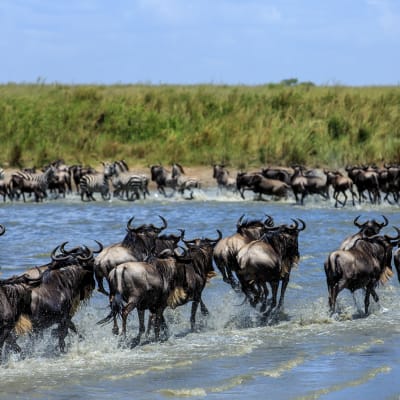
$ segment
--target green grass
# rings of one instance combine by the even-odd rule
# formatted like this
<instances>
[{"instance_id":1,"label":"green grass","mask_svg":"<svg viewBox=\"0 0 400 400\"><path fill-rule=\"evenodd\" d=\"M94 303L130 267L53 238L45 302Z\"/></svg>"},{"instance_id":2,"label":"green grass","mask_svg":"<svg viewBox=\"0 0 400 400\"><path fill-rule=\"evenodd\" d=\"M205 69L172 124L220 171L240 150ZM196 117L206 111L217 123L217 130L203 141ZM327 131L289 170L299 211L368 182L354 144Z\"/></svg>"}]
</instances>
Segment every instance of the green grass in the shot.
<instances>
[{"instance_id":1,"label":"green grass","mask_svg":"<svg viewBox=\"0 0 400 400\"><path fill-rule=\"evenodd\" d=\"M61 157L68 163L96 164L108 160L125 159L129 165L146 166L153 163L169 164L179 162L186 166L207 165L216 162L223 162L238 168L271 164L286 165L301 163L306 165L340 167L347 164L362 163L400 162L400 87L344 87L338 86L320 87L309 84L288 83L257 86L196 85L192 86L148 85L116 85L110 86L43 84L9 84L0 86L0 165L4 167L41 166Z\"/></svg>"}]
</instances>

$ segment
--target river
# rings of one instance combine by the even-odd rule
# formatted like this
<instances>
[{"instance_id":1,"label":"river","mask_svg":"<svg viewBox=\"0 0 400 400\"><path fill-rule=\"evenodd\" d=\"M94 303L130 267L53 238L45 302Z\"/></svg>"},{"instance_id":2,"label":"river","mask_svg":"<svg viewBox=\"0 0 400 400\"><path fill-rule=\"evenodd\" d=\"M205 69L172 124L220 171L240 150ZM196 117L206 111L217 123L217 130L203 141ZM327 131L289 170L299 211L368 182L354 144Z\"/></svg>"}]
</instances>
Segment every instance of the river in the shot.
<instances>
[{"instance_id":1,"label":"river","mask_svg":"<svg viewBox=\"0 0 400 400\"><path fill-rule=\"evenodd\" d=\"M134 224L145 223L161 224L159 214L168 221L167 233L178 233L178 228L184 228L188 239L203 236L217 238L216 229L220 229L224 236L234 233L237 220L243 214L250 219L272 215L276 224L291 223L291 218L302 218L308 226L299 236L300 263L293 271L286 294L284 310L276 323L265 326L258 323L257 312L243 301L243 296L232 291L219 274L205 287L203 298L211 313L207 319L199 318L199 331L191 333L189 327L190 304L165 312L171 335L166 342L144 344L132 349L121 348L109 325L100 326L95 323L108 313L106 297L95 291L89 303L80 309L74 319L85 339L80 340L72 334L68 338L68 352L62 355L53 352L55 342L47 333L25 360L13 355L6 364L0 366L0 399L168 399L172 398L259 399L341 399L345 398L382 399L399 399L400 385L396 380L400 373L400 293L397 275L377 290L381 301L377 305L372 299L370 316L363 316L363 294L357 292L354 297L347 291L340 292L338 300L341 313L333 318L329 315L325 277L323 264L327 256L348 235L358 231L352 222L357 215L361 215L360 220L388 218L389 224L383 231L394 235L393 225L400 227L399 207L365 205L335 209L332 202L309 198L304 206L295 206L292 200L277 202L242 200L235 196L220 195L211 189L203 192L193 200L165 199L153 194L149 199L132 203L117 200L82 203L78 196L38 203L8 202L0 205L0 223L6 226L7 231L0 239L0 276L4 278L49 261L51 251L62 242L68 241L71 246L82 244L95 247L94 239L106 245L122 241L128 219L135 215ZM128 330L133 336L137 331L137 315L133 312L128 321ZM21 338L21 346L27 345L26 339Z\"/></svg>"}]
</instances>

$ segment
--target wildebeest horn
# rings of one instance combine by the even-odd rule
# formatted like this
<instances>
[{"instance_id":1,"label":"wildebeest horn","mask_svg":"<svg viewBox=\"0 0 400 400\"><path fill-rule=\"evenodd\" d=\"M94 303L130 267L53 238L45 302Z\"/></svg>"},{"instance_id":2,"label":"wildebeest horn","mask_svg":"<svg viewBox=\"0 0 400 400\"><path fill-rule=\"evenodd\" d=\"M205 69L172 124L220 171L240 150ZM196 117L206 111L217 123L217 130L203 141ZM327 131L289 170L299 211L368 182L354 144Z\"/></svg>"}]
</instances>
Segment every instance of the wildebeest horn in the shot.
<instances>
[{"instance_id":1,"label":"wildebeest horn","mask_svg":"<svg viewBox=\"0 0 400 400\"><path fill-rule=\"evenodd\" d=\"M381 228L387 226L389 221L388 220L383 214L382 217L384 220L385 221L381 224L379 224Z\"/></svg>"},{"instance_id":2,"label":"wildebeest horn","mask_svg":"<svg viewBox=\"0 0 400 400\"><path fill-rule=\"evenodd\" d=\"M244 217L245 214L242 214L238 220L236 226L237 224L237 228L240 228L242 223L242 221Z\"/></svg>"},{"instance_id":3,"label":"wildebeest horn","mask_svg":"<svg viewBox=\"0 0 400 400\"><path fill-rule=\"evenodd\" d=\"M267 219L264 221L264 225L269 227L273 227L274 226L274 222L272 217L271 216L266 214Z\"/></svg>"},{"instance_id":4,"label":"wildebeest horn","mask_svg":"<svg viewBox=\"0 0 400 400\"><path fill-rule=\"evenodd\" d=\"M77 255L77 259L79 259L81 261L88 261L93 258L93 251L86 246L84 246L83 250L85 251L83 252L87 254L87 256L81 255Z\"/></svg>"},{"instance_id":5,"label":"wildebeest horn","mask_svg":"<svg viewBox=\"0 0 400 400\"><path fill-rule=\"evenodd\" d=\"M178 228L180 229L177 229L181 232L180 239L183 240L185 233L185 229Z\"/></svg>"},{"instance_id":6,"label":"wildebeest horn","mask_svg":"<svg viewBox=\"0 0 400 400\"><path fill-rule=\"evenodd\" d=\"M134 216L130 218L127 223L127 229L130 231L136 230L135 229L132 224L132 220L133 221L135 217Z\"/></svg>"},{"instance_id":7,"label":"wildebeest horn","mask_svg":"<svg viewBox=\"0 0 400 400\"><path fill-rule=\"evenodd\" d=\"M51 255L51 259L54 261L61 261L66 260L71 256L67 255L63 255L65 256L60 255L56 256L56 253L58 249L61 249L61 247L66 245L69 242L65 242L61 245L59 245L52 251Z\"/></svg>"},{"instance_id":8,"label":"wildebeest horn","mask_svg":"<svg viewBox=\"0 0 400 400\"><path fill-rule=\"evenodd\" d=\"M65 247L68 242L65 242L60 245L60 250L62 254L66 254L69 255L75 253L77 253L81 248L77 246L78 247L75 247L70 250L65 250Z\"/></svg>"},{"instance_id":9,"label":"wildebeest horn","mask_svg":"<svg viewBox=\"0 0 400 400\"><path fill-rule=\"evenodd\" d=\"M94 241L98 244L99 248L98 250L93 250L93 253L98 254L96 253L100 253L103 249L103 247L102 243L96 240Z\"/></svg>"},{"instance_id":10,"label":"wildebeest horn","mask_svg":"<svg viewBox=\"0 0 400 400\"><path fill-rule=\"evenodd\" d=\"M360 224L358 221L358 220L360 217L360 215L358 215L354 220L353 222L355 226L359 227L357 228L362 228L365 223L364 224Z\"/></svg>"},{"instance_id":11,"label":"wildebeest horn","mask_svg":"<svg viewBox=\"0 0 400 400\"><path fill-rule=\"evenodd\" d=\"M305 230L306 226L306 224L302 219L298 218L298 221L300 221L302 225L302 227L297 229L299 230L297 231L300 231Z\"/></svg>"},{"instance_id":12,"label":"wildebeest horn","mask_svg":"<svg viewBox=\"0 0 400 400\"><path fill-rule=\"evenodd\" d=\"M157 228L161 231L166 229L168 225L166 219L160 215L159 216L159 217L162 221L163 222L163 226L159 228Z\"/></svg>"},{"instance_id":13,"label":"wildebeest horn","mask_svg":"<svg viewBox=\"0 0 400 400\"><path fill-rule=\"evenodd\" d=\"M387 240L392 241L398 241L400 238L400 229L396 227L393 228L397 231L397 235L396 237L392 237L386 234L384 236Z\"/></svg>"},{"instance_id":14,"label":"wildebeest horn","mask_svg":"<svg viewBox=\"0 0 400 400\"><path fill-rule=\"evenodd\" d=\"M1 225L0 223L0 236L4 234L6 229L5 229L4 225Z\"/></svg>"},{"instance_id":15,"label":"wildebeest horn","mask_svg":"<svg viewBox=\"0 0 400 400\"><path fill-rule=\"evenodd\" d=\"M216 244L222 237L222 232L218 229L216 229L216 230L218 234L218 238L216 239L211 239L206 237L205 240L210 243L214 243Z\"/></svg>"}]
</instances>

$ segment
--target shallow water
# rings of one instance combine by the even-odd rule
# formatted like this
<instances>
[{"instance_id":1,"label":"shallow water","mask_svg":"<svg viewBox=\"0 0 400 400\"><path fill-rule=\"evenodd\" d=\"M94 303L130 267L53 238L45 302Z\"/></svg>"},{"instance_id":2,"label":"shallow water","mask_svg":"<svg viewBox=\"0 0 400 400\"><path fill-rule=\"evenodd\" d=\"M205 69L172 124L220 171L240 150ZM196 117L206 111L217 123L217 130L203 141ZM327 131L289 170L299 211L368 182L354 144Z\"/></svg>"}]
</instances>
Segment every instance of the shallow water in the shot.
<instances>
[{"instance_id":1,"label":"shallow water","mask_svg":"<svg viewBox=\"0 0 400 400\"><path fill-rule=\"evenodd\" d=\"M275 324L264 326L258 324L257 312L243 302L243 297L233 292L218 274L206 287L203 298L210 311L208 319L199 318L199 332L189 333L189 305L166 311L171 335L166 342L145 344L132 349L118 347L118 338L112 335L110 325L100 327L95 323L108 313L106 297L96 292L88 305L82 307L74 319L84 338L81 342L73 335L68 337L68 352L64 356L54 353L54 342L48 333L35 347L31 355L24 359L14 356L0 368L0 398L75 399L129 399L202 398L341 399L345 398L394 399L400 398L400 386L397 381L400 371L400 291L396 275L388 284L377 288L381 304L371 303L371 313L367 318L362 315L363 293L356 293L355 299L346 291L339 294L340 317L329 317L327 302L327 293L323 264L329 252L335 249L344 237L356 231L353 221L355 217L381 219L383 213L390 221L384 232L394 234L391 225L400 226L398 207L366 205L335 210L331 202L309 199L304 207L294 206L292 199L285 202L257 202L219 194L212 190L198 193L195 200L165 199L153 195L149 200L132 203L119 201L83 203L75 196L42 203L6 203L0 205L0 222L7 227L6 234L0 238L1 277L5 278L32 266L47 263L51 252L60 242L69 241L71 245L85 244L94 247L95 238L105 245L118 242L124 237L126 223L131 216L135 216L134 224L147 223L161 224L158 215L165 217L169 223L166 233L178 233L177 228L185 228L187 239L202 236L217 237L216 228L226 235L233 234L237 219L243 214L249 218L261 218L266 214L272 215L276 223L291 223L291 218L301 218L308 224L299 239L301 257L298 268L293 270L286 295L284 311ZM128 330L133 336L137 331L137 319L134 311L129 320ZM20 339L23 347L28 341Z\"/></svg>"}]
</instances>

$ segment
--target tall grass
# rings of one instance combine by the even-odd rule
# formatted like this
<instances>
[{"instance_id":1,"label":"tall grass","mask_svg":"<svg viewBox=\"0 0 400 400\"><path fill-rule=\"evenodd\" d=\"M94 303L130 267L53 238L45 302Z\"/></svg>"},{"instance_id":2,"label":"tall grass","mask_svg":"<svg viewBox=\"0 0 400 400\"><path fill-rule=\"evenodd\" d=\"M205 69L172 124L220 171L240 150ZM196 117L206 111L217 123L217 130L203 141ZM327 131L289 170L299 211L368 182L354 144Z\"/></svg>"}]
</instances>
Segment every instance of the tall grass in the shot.
<instances>
[{"instance_id":1,"label":"tall grass","mask_svg":"<svg viewBox=\"0 0 400 400\"><path fill-rule=\"evenodd\" d=\"M17 167L31 165L40 166L61 157L68 163L94 164L104 160L125 159L129 165L169 164L178 161L185 165L209 165L214 162L223 162L241 168L270 164L289 165L293 163L338 167L348 164L365 162L400 161L400 87L318 87L311 84L273 84L258 86L228 86L206 85L185 86L153 85L76 86L40 84L9 84L0 86L0 165Z\"/></svg>"}]
</instances>

